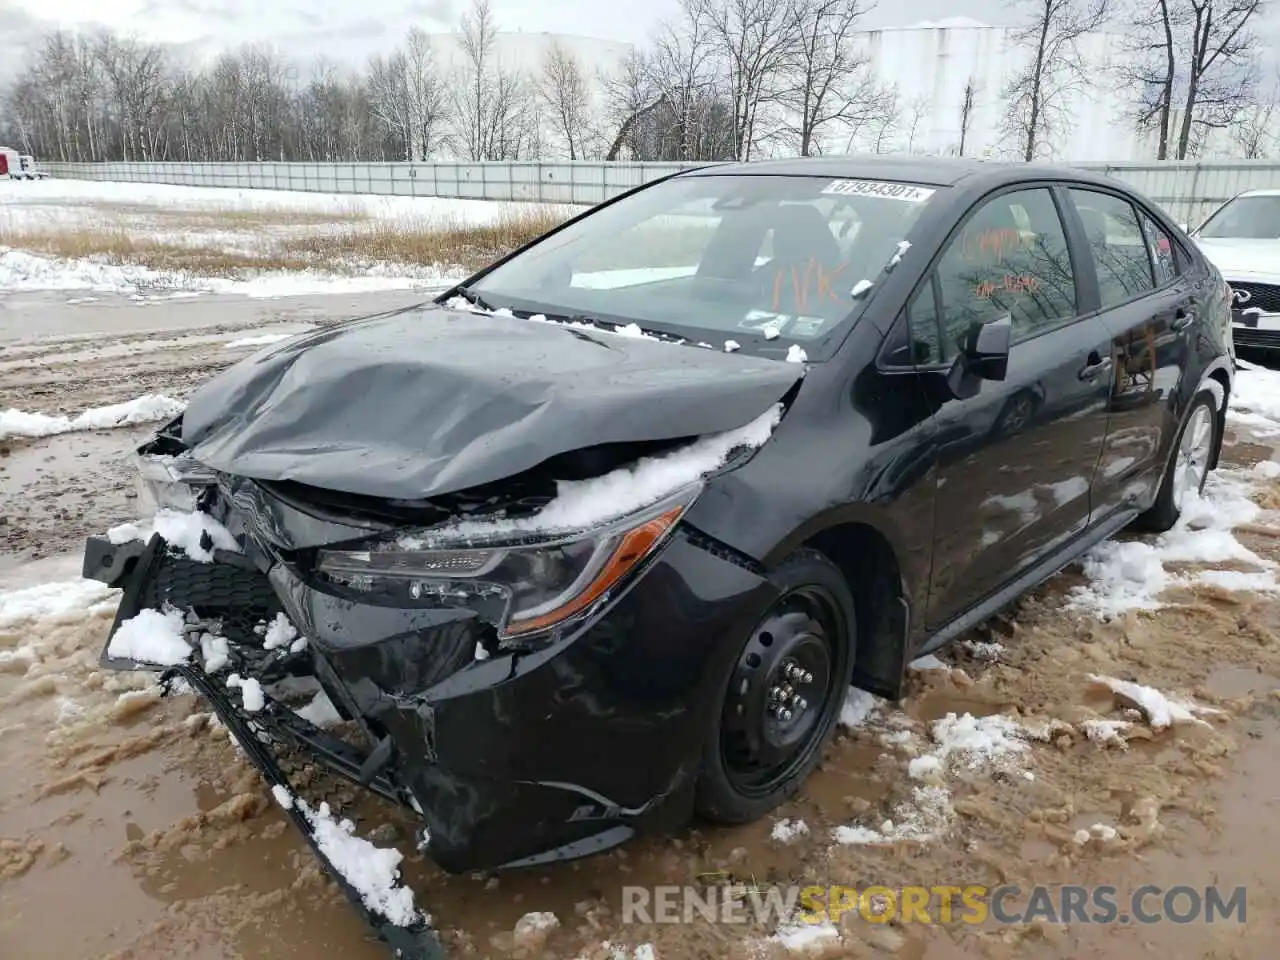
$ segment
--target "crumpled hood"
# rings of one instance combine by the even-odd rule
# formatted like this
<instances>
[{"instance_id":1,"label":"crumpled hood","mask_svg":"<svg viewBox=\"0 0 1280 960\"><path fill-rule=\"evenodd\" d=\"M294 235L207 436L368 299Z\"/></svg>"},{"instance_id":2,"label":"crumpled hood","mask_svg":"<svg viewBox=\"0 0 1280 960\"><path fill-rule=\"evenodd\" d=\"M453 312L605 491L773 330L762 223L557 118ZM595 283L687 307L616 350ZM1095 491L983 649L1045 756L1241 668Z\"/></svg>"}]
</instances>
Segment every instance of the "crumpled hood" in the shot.
<instances>
[{"instance_id":1,"label":"crumpled hood","mask_svg":"<svg viewBox=\"0 0 1280 960\"><path fill-rule=\"evenodd\" d=\"M291 340L238 363L201 387L192 397L183 418L182 437L196 459L217 471L268 481L293 481L331 490L394 499L416 499L463 490L523 472L557 454L605 443L672 439L724 431L745 425L780 400L805 372L801 365L523 319L484 316L430 305L358 321Z\"/></svg>"},{"instance_id":2,"label":"crumpled hood","mask_svg":"<svg viewBox=\"0 0 1280 960\"><path fill-rule=\"evenodd\" d=\"M1280 283L1280 240L1219 238L1198 238L1194 240L1205 255L1221 272L1228 282L1232 279Z\"/></svg>"}]
</instances>

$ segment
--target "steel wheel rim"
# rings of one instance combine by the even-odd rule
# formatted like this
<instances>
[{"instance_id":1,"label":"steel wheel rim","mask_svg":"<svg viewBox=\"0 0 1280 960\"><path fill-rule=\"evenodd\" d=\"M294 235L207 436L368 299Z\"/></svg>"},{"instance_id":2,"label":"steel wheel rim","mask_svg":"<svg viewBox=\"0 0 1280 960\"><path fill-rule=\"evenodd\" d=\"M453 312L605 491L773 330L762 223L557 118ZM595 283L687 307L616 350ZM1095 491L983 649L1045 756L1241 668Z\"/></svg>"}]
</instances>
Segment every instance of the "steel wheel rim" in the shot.
<instances>
[{"instance_id":1,"label":"steel wheel rim","mask_svg":"<svg viewBox=\"0 0 1280 960\"><path fill-rule=\"evenodd\" d=\"M798 589L779 599L756 628L740 653L730 680L721 719L720 750L722 765L735 790L752 798L769 795L807 765L821 744L832 710L832 703L846 657L845 628L836 602L828 592L815 586Z\"/></svg>"},{"instance_id":2,"label":"steel wheel rim","mask_svg":"<svg viewBox=\"0 0 1280 960\"><path fill-rule=\"evenodd\" d=\"M1173 489L1175 505L1180 511L1191 498L1199 495L1203 487L1211 454L1213 437L1213 426L1211 413L1206 406L1200 405L1192 413L1181 436L1174 464Z\"/></svg>"}]
</instances>

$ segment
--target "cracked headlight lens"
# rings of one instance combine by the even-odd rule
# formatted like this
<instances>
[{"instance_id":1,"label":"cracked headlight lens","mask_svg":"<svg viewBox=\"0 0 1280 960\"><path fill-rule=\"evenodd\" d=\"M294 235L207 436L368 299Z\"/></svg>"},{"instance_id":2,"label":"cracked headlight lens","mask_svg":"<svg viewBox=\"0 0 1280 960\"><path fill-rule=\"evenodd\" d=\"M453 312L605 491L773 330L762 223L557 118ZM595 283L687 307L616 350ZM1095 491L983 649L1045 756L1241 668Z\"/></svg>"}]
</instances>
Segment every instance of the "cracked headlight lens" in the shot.
<instances>
[{"instance_id":1,"label":"cracked headlight lens","mask_svg":"<svg viewBox=\"0 0 1280 960\"><path fill-rule=\"evenodd\" d=\"M497 627L500 638L509 639L535 634L584 615L604 599L666 541L701 488L698 484L646 508L589 531L539 535L529 522L468 523L455 530L429 530L368 543L363 549L323 550L317 555L317 571L338 582L363 590L392 589L419 603L468 607Z\"/></svg>"}]
</instances>

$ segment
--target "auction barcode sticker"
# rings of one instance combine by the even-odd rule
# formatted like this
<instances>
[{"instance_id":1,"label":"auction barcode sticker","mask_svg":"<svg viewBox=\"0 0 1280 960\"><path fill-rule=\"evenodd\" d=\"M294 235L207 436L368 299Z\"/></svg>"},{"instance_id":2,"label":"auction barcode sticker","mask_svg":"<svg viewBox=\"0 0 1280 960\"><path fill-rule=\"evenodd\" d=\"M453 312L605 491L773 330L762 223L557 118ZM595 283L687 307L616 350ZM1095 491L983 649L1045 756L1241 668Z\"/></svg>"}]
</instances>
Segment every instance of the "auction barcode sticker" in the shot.
<instances>
[{"instance_id":1,"label":"auction barcode sticker","mask_svg":"<svg viewBox=\"0 0 1280 960\"><path fill-rule=\"evenodd\" d=\"M885 181L863 180L836 180L823 189L824 194L879 197L917 203L925 201L934 194L935 190L910 184Z\"/></svg>"}]
</instances>

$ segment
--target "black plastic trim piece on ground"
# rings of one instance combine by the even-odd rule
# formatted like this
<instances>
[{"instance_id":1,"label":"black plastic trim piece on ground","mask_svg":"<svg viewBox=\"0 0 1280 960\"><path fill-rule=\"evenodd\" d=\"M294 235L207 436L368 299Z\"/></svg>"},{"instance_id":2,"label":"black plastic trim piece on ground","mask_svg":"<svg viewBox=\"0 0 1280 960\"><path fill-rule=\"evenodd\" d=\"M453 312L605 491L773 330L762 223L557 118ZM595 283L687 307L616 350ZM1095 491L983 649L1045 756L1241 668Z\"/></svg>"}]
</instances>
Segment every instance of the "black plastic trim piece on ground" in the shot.
<instances>
[{"instance_id":1,"label":"black plastic trim piece on ground","mask_svg":"<svg viewBox=\"0 0 1280 960\"><path fill-rule=\"evenodd\" d=\"M295 803L285 810L327 872L338 884L356 911L381 940L388 945L399 960L447 960L447 955L434 930L422 921L408 928L395 924L366 906L359 894L323 852L315 836L314 828ZM182 665L167 668L160 680L166 684L176 677L184 680L203 695L270 786L279 786L289 792L290 796L301 796L292 787L275 760L231 702L217 690L203 671Z\"/></svg>"}]
</instances>

